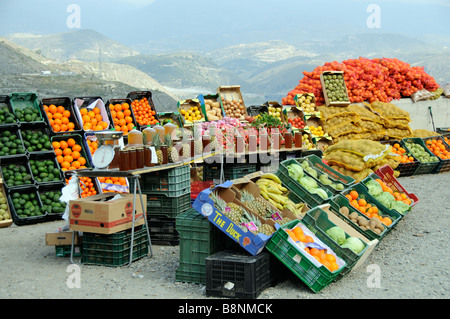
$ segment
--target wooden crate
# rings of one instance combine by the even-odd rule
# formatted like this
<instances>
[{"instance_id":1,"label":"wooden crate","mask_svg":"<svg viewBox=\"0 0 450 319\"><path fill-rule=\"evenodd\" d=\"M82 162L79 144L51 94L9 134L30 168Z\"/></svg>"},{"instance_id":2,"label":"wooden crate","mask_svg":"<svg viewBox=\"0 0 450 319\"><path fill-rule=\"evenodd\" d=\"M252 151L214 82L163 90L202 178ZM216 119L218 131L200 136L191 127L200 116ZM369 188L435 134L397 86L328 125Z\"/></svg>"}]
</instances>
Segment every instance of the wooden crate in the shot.
<instances>
[{"instance_id":1,"label":"wooden crate","mask_svg":"<svg viewBox=\"0 0 450 319\"><path fill-rule=\"evenodd\" d=\"M344 71L325 71L321 73L320 78L321 84L326 106L340 106L344 107L350 105L349 96L348 98L348 93L344 80L344 86L346 98L346 100L342 101L332 101L328 95L327 93L324 76L327 75L335 75L339 76L343 78Z\"/></svg>"},{"instance_id":2,"label":"wooden crate","mask_svg":"<svg viewBox=\"0 0 450 319\"><path fill-rule=\"evenodd\" d=\"M240 103L244 108L243 113L244 111L244 115L241 117L248 115L239 85L235 85L231 86L221 86L217 88L217 93L219 93L221 97L222 101L223 108L226 115L227 107L227 102L232 101L240 102Z\"/></svg>"}]
</instances>

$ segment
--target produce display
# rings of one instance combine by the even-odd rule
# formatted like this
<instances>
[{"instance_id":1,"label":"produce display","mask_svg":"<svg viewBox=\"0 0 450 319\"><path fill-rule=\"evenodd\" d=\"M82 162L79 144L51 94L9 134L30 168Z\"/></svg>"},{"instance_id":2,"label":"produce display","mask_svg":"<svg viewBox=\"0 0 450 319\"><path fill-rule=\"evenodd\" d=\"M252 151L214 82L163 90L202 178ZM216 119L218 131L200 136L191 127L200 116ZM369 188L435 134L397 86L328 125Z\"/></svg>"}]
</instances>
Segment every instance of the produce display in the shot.
<instances>
[{"instance_id":1,"label":"produce display","mask_svg":"<svg viewBox=\"0 0 450 319\"><path fill-rule=\"evenodd\" d=\"M304 113L312 113L316 112L315 96L311 93L306 93L304 94L300 94L295 97L295 101L297 106L301 108Z\"/></svg>"},{"instance_id":2,"label":"produce display","mask_svg":"<svg viewBox=\"0 0 450 319\"><path fill-rule=\"evenodd\" d=\"M409 97L414 93L419 90L425 89L429 91L434 91L440 87L433 77L429 75L425 72L423 67L414 66L395 58L376 58L372 59L362 58L357 59L349 59L342 62L327 62L322 66L318 66L311 72L303 71L303 77L295 87L282 100L282 105L295 105L294 97L298 94L313 93L316 98L316 105L323 105L325 102L320 77L323 71L340 71L344 72L344 78L350 102L355 103L366 101L370 103L377 101L387 102L404 97Z\"/></svg>"},{"instance_id":3,"label":"produce display","mask_svg":"<svg viewBox=\"0 0 450 319\"><path fill-rule=\"evenodd\" d=\"M65 108L61 105L56 105L52 104L50 105L43 105L43 108L46 113L49 123L52 129L56 133L61 132L65 132L74 131L75 125L73 121L70 120L72 115L70 111Z\"/></svg>"},{"instance_id":4,"label":"produce display","mask_svg":"<svg viewBox=\"0 0 450 319\"><path fill-rule=\"evenodd\" d=\"M290 118L288 119L288 123L294 128L299 129L301 130L305 128L306 124L303 118L299 117L295 118Z\"/></svg>"},{"instance_id":5,"label":"produce display","mask_svg":"<svg viewBox=\"0 0 450 319\"><path fill-rule=\"evenodd\" d=\"M95 180L89 177L78 177L79 181L79 186L81 190L80 195L83 198L91 196L99 194L98 193L97 188L95 184ZM72 178L72 177L71 177L64 179L67 185Z\"/></svg>"},{"instance_id":6,"label":"produce display","mask_svg":"<svg viewBox=\"0 0 450 319\"><path fill-rule=\"evenodd\" d=\"M0 190L0 221L4 221L11 220L11 215L8 210L7 201L7 200L4 194Z\"/></svg>"},{"instance_id":7,"label":"produce display","mask_svg":"<svg viewBox=\"0 0 450 319\"><path fill-rule=\"evenodd\" d=\"M439 161L437 157L428 153L428 152L423 146L413 142L407 141L405 141L405 145L412 155L421 162L424 163L430 163L437 162Z\"/></svg>"},{"instance_id":8,"label":"produce display","mask_svg":"<svg viewBox=\"0 0 450 319\"><path fill-rule=\"evenodd\" d=\"M293 213L296 217L304 215L303 210L305 203L301 202L296 204L288 197L289 193L288 189L283 186L280 179L275 174L271 173L264 173L256 182L260 189L261 196L267 201L275 207L280 210L287 209ZM283 224L291 220L287 218L282 216L282 222L277 221L279 224Z\"/></svg>"},{"instance_id":9,"label":"produce display","mask_svg":"<svg viewBox=\"0 0 450 319\"><path fill-rule=\"evenodd\" d=\"M76 142L76 140L72 138L68 138L67 140L62 139L58 141L53 141L52 145L57 161L60 165L61 169L64 171L70 170L74 170L86 168L87 161L85 157L82 156L82 146Z\"/></svg>"},{"instance_id":10,"label":"produce display","mask_svg":"<svg viewBox=\"0 0 450 319\"><path fill-rule=\"evenodd\" d=\"M43 119L40 113L39 109L35 108L31 106L28 106L24 108L18 108L14 110L15 115L18 121L21 122L28 122L43 121Z\"/></svg>"},{"instance_id":11,"label":"produce display","mask_svg":"<svg viewBox=\"0 0 450 319\"><path fill-rule=\"evenodd\" d=\"M28 152L32 152L51 151L52 147L49 135L48 135L42 130L37 129L37 130L26 129L21 131L24 146Z\"/></svg>"},{"instance_id":12,"label":"produce display","mask_svg":"<svg viewBox=\"0 0 450 319\"><path fill-rule=\"evenodd\" d=\"M0 156L16 155L25 154L25 150L23 146L22 142L16 131L4 130L0 135Z\"/></svg>"},{"instance_id":13,"label":"produce display","mask_svg":"<svg viewBox=\"0 0 450 319\"><path fill-rule=\"evenodd\" d=\"M120 191L114 190L110 190L105 187L101 186L103 185L102 183L115 185L124 186L128 186L128 183L126 178L124 177L99 177L97 178L100 183L100 186L102 193L114 192L115 193L121 193Z\"/></svg>"},{"instance_id":14,"label":"produce display","mask_svg":"<svg viewBox=\"0 0 450 319\"><path fill-rule=\"evenodd\" d=\"M10 111L7 105L3 104L0 107L0 124L11 124L16 123L16 118L13 112Z\"/></svg>"},{"instance_id":15,"label":"produce display","mask_svg":"<svg viewBox=\"0 0 450 319\"><path fill-rule=\"evenodd\" d=\"M96 140L92 140L88 138L86 139L87 145L92 156L93 154L94 156L95 151L97 150L99 146L97 141Z\"/></svg>"},{"instance_id":16,"label":"produce display","mask_svg":"<svg viewBox=\"0 0 450 319\"><path fill-rule=\"evenodd\" d=\"M7 187L12 187L24 185L29 185L33 183L31 172L30 172L28 167L22 163L18 163L16 164L12 164L2 165L2 176L3 180Z\"/></svg>"},{"instance_id":17,"label":"produce display","mask_svg":"<svg viewBox=\"0 0 450 319\"><path fill-rule=\"evenodd\" d=\"M246 109L244 104L242 100L231 100L225 99L222 95L222 98L221 96L223 108L224 108L225 116L239 119L243 119L246 114Z\"/></svg>"},{"instance_id":18,"label":"produce display","mask_svg":"<svg viewBox=\"0 0 450 319\"><path fill-rule=\"evenodd\" d=\"M29 163L32 175L35 181L38 183L54 182L61 181L61 173L60 169L56 164L54 160L46 159L39 160L31 159L30 158Z\"/></svg>"},{"instance_id":19,"label":"produce display","mask_svg":"<svg viewBox=\"0 0 450 319\"><path fill-rule=\"evenodd\" d=\"M368 193L389 209L396 209L399 213L404 214L410 210L413 202L405 193L394 191L384 182L378 178L373 179L371 178L364 183L368 189Z\"/></svg>"},{"instance_id":20,"label":"produce display","mask_svg":"<svg viewBox=\"0 0 450 319\"><path fill-rule=\"evenodd\" d=\"M83 129L86 131L90 131L91 130L95 131L99 131L107 129L109 125L102 116L100 108L96 107L94 107L91 111L87 108L82 108L79 110L81 116Z\"/></svg>"},{"instance_id":21,"label":"produce display","mask_svg":"<svg viewBox=\"0 0 450 319\"><path fill-rule=\"evenodd\" d=\"M380 213L379 207L372 203L368 203L363 194L360 194L354 189L344 196L349 200L351 206L367 217L371 220L377 219L376 223L379 221L386 226L390 226L392 223L392 219L387 216L382 216ZM358 219L358 224L361 226L368 226L375 232L380 235L384 228L380 227L376 227L376 224L372 221L372 225L366 224L366 225ZM350 214L347 217L354 220L355 214L354 213L351 217Z\"/></svg>"},{"instance_id":22,"label":"produce display","mask_svg":"<svg viewBox=\"0 0 450 319\"><path fill-rule=\"evenodd\" d=\"M425 143L428 150L441 159L444 160L450 159L450 148L443 138L432 138L431 139L427 139Z\"/></svg>"},{"instance_id":23,"label":"produce display","mask_svg":"<svg viewBox=\"0 0 450 319\"><path fill-rule=\"evenodd\" d=\"M146 97L142 97L144 98L133 100L131 104L132 109L137 122L140 126L153 125L159 123L159 122L156 116L156 111L150 104L150 103Z\"/></svg>"},{"instance_id":24,"label":"produce display","mask_svg":"<svg viewBox=\"0 0 450 319\"><path fill-rule=\"evenodd\" d=\"M345 83L343 73L325 72L322 75L323 86L324 84L323 90L325 91L325 95L328 99L330 103L337 102L347 102L349 101Z\"/></svg>"},{"instance_id":25,"label":"produce display","mask_svg":"<svg viewBox=\"0 0 450 319\"><path fill-rule=\"evenodd\" d=\"M325 173L320 172L313 167L309 162L308 160L302 160L300 165L304 171L305 172L314 178L318 180L324 185L329 186L335 190L340 191L344 190L345 186L340 182L334 181Z\"/></svg>"},{"instance_id":26,"label":"produce display","mask_svg":"<svg viewBox=\"0 0 450 319\"><path fill-rule=\"evenodd\" d=\"M307 173L306 168L304 170L300 163L294 162L287 167L288 172L289 176L300 184L305 190L311 194L319 195L324 201L330 198L330 194L327 190L323 189L319 183L317 182L315 178L311 176ZM315 172L315 171L312 167L311 169ZM303 163L307 163L305 160ZM312 170L307 169L310 171Z\"/></svg>"},{"instance_id":27,"label":"produce display","mask_svg":"<svg viewBox=\"0 0 450 319\"><path fill-rule=\"evenodd\" d=\"M29 193L25 193L17 191L13 191L10 195L12 204L16 213L19 218L24 218L36 216L42 216L47 212L47 208L40 205L39 200L36 193L31 192Z\"/></svg>"},{"instance_id":28,"label":"produce display","mask_svg":"<svg viewBox=\"0 0 450 319\"><path fill-rule=\"evenodd\" d=\"M188 109L180 109L180 112L186 122L191 122L205 120L205 118L201 110L198 106L193 106Z\"/></svg>"},{"instance_id":29,"label":"produce display","mask_svg":"<svg viewBox=\"0 0 450 319\"><path fill-rule=\"evenodd\" d=\"M320 126L309 126L307 127L311 133L312 135L312 137L319 137L324 135L325 133L322 126L318 125Z\"/></svg>"},{"instance_id":30,"label":"produce display","mask_svg":"<svg viewBox=\"0 0 450 319\"><path fill-rule=\"evenodd\" d=\"M133 120L131 108L129 104L125 102L121 103L111 104L109 106L111 117L112 117L115 130L118 131L124 132L124 136L128 135L128 132L132 130L135 126L134 120Z\"/></svg>"},{"instance_id":31,"label":"produce display","mask_svg":"<svg viewBox=\"0 0 450 319\"><path fill-rule=\"evenodd\" d=\"M40 200L41 198L42 206L41 211L44 211L50 214L63 214L65 210L66 207L66 203L60 200L61 194L62 196L62 191L60 190L49 190L51 191L47 191L39 192Z\"/></svg>"},{"instance_id":32,"label":"produce display","mask_svg":"<svg viewBox=\"0 0 450 319\"><path fill-rule=\"evenodd\" d=\"M405 148L402 147L399 143L395 143L395 144L391 146L390 151L400 156L400 162L403 163L411 163L415 161L414 157L411 156L409 152L407 152Z\"/></svg>"},{"instance_id":33,"label":"produce display","mask_svg":"<svg viewBox=\"0 0 450 319\"><path fill-rule=\"evenodd\" d=\"M283 111L282 107L280 107L268 106L268 114L276 118L278 118L281 122L282 120L282 115Z\"/></svg>"},{"instance_id":34,"label":"produce display","mask_svg":"<svg viewBox=\"0 0 450 319\"><path fill-rule=\"evenodd\" d=\"M306 235L303 229L297 224L294 228L290 229L285 229L289 236L295 243L302 250L321 264L326 267L329 271L334 272L340 268L337 262L338 257L336 257L335 253L328 252L327 248L315 248L319 246L314 246L315 240L315 236Z\"/></svg>"},{"instance_id":35,"label":"produce display","mask_svg":"<svg viewBox=\"0 0 450 319\"><path fill-rule=\"evenodd\" d=\"M222 108L220 102L210 99L205 99L205 110L208 121L215 121L223 119L223 115Z\"/></svg>"}]
</instances>

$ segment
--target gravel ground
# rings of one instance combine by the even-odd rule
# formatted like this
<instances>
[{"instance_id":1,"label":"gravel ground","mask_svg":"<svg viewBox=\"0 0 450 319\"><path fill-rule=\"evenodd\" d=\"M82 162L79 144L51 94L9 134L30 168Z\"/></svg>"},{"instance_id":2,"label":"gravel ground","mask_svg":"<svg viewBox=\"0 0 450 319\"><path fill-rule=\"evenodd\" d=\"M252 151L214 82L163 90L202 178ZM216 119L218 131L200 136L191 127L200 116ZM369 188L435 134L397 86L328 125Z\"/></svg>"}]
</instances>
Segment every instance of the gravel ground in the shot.
<instances>
[{"instance_id":1,"label":"gravel ground","mask_svg":"<svg viewBox=\"0 0 450 319\"><path fill-rule=\"evenodd\" d=\"M448 244L450 204L448 186L450 182L450 172L434 175L424 175L399 179L405 188L418 196L419 202L407 216L401 220L394 230L381 241L363 265L340 280L331 284L318 293L314 293L295 276L291 276L274 286L266 289L259 295L258 299L350 299L354 298L371 299L446 299L450 297L449 262L450 253ZM52 232L65 225L65 220L24 226L12 226L0 229L0 258L1 262L0 273L1 278L0 298L39 299L73 299L77 298L110 299L146 298L151 299L213 299L205 296L205 286L197 284L175 282L175 273L179 260L179 246L153 245L153 258L146 257L134 262L130 266L116 267L90 266L78 263L80 271L80 288L69 288L67 280L73 273L68 268L71 264L69 258L56 257L54 247L45 245L45 233ZM380 283L377 287L373 287L373 279L372 265L379 267Z\"/></svg>"}]
</instances>

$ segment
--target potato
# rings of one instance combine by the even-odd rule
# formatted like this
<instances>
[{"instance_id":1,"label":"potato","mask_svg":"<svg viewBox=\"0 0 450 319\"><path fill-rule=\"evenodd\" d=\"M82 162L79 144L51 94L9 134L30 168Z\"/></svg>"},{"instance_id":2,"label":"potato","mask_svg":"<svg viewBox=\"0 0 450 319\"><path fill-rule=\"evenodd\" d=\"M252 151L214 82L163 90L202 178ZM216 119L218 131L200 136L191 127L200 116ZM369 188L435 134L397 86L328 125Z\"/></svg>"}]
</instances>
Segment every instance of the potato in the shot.
<instances>
[{"instance_id":1,"label":"potato","mask_svg":"<svg viewBox=\"0 0 450 319\"><path fill-rule=\"evenodd\" d=\"M361 216L358 216L357 221L358 219L358 224L361 226L368 226L369 224L369 219L368 221L365 217Z\"/></svg>"},{"instance_id":2,"label":"potato","mask_svg":"<svg viewBox=\"0 0 450 319\"><path fill-rule=\"evenodd\" d=\"M382 231L378 228L373 228L375 229L372 229L375 233L380 234L381 234Z\"/></svg>"},{"instance_id":3,"label":"potato","mask_svg":"<svg viewBox=\"0 0 450 319\"><path fill-rule=\"evenodd\" d=\"M345 216L348 217L349 217L349 211L348 207L344 206L340 208L340 213Z\"/></svg>"},{"instance_id":4,"label":"potato","mask_svg":"<svg viewBox=\"0 0 450 319\"><path fill-rule=\"evenodd\" d=\"M220 103L218 102L213 102L212 104L211 102L211 106L214 108L220 108Z\"/></svg>"},{"instance_id":5,"label":"potato","mask_svg":"<svg viewBox=\"0 0 450 319\"><path fill-rule=\"evenodd\" d=\"M211 107L210 104L205 104L205 110L207 113L210 109L211 111Z\"/></svg>"},{"instance_id":6,"label":"potato","mask_svg":"<svg viewBox=\"0 0 450 319\"><path fill-rule=\"evenodd\" d=\"M359 217L358 213L354 212L353 212L349 215L350 219L357 219L358 215Z\"/></svg>"}]
</instances>

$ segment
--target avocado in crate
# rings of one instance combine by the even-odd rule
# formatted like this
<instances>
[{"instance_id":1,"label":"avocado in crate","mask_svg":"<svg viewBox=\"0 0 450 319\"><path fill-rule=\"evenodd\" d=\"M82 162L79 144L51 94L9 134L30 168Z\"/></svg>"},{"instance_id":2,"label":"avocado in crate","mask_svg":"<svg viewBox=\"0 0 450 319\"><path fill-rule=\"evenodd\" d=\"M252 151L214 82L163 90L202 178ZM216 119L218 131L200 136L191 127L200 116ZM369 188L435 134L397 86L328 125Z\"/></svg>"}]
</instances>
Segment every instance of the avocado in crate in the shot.
<instances>
[{"instance_id":1,"label":"avocado in crate","mask_svg":"<svg viewBox=\"0 0 450 319\"><path fill-rule=\"evenodd\" d=\"M41 154L30 154L29 164L34 181L38 184L43 184L63 182L62 172L56 160L55 154L51 153L43 153Z\"/></svg>"},{"instance_id":2,"label":"avocado in crate","mask_svg":"<svg viewBox=\"0 0 450 319\"><path fill-rule=\"evenodd\" d=\"M12 109L9 95L0 95L0 126L6 126L11 127L13 126L18 127L16 118Z\"/></svg>"},{"instance_id":3,"label":"avocado in crate","mask_svg":"<svg viewBox=\"0 0 450 319\"><path fill-rule=\"evenodd\" d=\"M45 123L42 114L40 110L38 101L36 93L12 93L10 98L12 109L19 123Z\"/></svg>"},{"instance_id":4,"label":"avocado in crate","mask_svg":"<svg viewBox=\"0 0 450 319\"><path fill-rule=\"evenodd\" d=\"M26 152L24 145L19 132L18 128L6 127L0 127L0 157L9 156L24 155Z\"/></svg>"},{"instance_id":5,"label":"avocado in crate","mask_svg":"<svg viewBox=\"0 0 450 319\"><path fill-rule=\"evenodd\" d=\"M45 211L50 218L62 216L66 208L66 203L60 200L60 198L62 195L62 188L66 185L62 182L58 184L52 185L39 186L38 191L42 205L42 211Z\"/></svg>"},{"instance_id":6,"label":"avocado in crate","mask_svg":"<svg viewBox=\"0 0 450 319\"><path fill-rule=\"evenodd\" d=\"M32 224L41 222L45 221L46 216L46 212L41 203L36 187L32 185L29 186L15 189L8 189L8 199L12 217L15 224L20 226L21 225Z\"/></svg>"},{"instance_id":7,"label":"avocado in crate","mask_svg":"<svg viewBox=\"0 0 450 319\"><path fill-rule=\"evenodd\" d=\"M40 152L51 152L52 148L49 131L44 125L33 125L35 126L27 125L23 125L20 130L23 141L24 146L29 153Z\"/></svg>"},{"instance_id":8,"label":"avocado in crate","mask_svg":"<svg viewBox=\"0 0 450 319\"><path fill-rule=\"evenodd\" d=\"M1 161L1 172L3 181L5 184L6 188L12 188L24 186L28 185L32 185L34 182L32 177L30 168L28 163L28 159L25 155L21 157L11 158L3 158Z\"/></svg>"}]
</instances>

